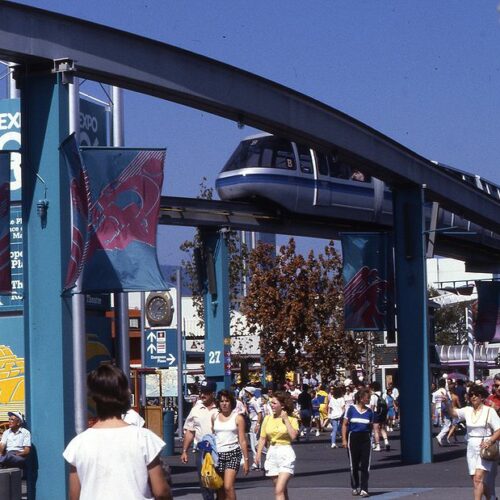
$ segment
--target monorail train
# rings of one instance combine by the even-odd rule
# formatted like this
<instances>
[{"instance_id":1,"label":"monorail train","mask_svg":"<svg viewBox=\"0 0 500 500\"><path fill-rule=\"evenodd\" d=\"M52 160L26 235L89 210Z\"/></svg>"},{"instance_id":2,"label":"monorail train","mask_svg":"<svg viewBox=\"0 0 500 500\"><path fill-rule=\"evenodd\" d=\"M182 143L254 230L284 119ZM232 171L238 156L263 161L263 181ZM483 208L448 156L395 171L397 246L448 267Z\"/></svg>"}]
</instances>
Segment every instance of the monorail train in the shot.
<instances>
[{"instance_id":1,"label":"monorail train","mask_svg":"<svg viewBox=\"0 0 500 500\"><path fill-rule=\"evenodd\" d=\"M216 188L221 200L239 201L244 200L261 201L281 207L290 212L362 222L380 227L392 227L392 196L390 188L381 180L367 175L353 163L331 154L317 151L307 146L280 137L267 134L262 134L242 140L216 179ZM438 209L437 228L454 228L470 241L471 236L488 246L487 238L495 249L500 249L500 236L443 209ZM500 187L479 177L436 162L436 168L442 168L450 175L472 185L500 201ZM427 221L430 221L432 204L428 203L425 208ZM470 235L463 235L463 231L469 231Z\"/></svg>"}]
</instances>

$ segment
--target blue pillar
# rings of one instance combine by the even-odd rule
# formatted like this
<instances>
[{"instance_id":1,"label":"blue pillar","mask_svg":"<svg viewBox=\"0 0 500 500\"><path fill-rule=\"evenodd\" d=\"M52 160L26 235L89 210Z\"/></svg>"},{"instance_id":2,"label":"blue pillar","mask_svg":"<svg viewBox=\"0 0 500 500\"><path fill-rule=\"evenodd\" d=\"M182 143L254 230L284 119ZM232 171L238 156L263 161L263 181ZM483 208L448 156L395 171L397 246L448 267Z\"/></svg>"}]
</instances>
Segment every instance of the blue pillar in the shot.
<instances>
[{"instance_id":1,"label":"blue pillar","mask_svg":"<svg viewBox=\"0 0 500 500\"><path fill-rule=\"evenodd\" d=\"M65 165L58 149L61 142L68 134L68 88L60 82L60 75L54 75L48 70L23 77L21 84L22 102L22 153L23 157L22 176L24 236L24 265L25 297L24 320L25 324L26 394L27 419L33 442L33 455L37 469L36 496L42 499L67 497L67 469L61 454L74 433L73 380L71 334L70 301L60 297L69 254L70 234L70 210L68 184ZM45 227L37 213L37 202L45 198L45 187L49 204ZM29 497L34 498L33 484L29 484Z\"/></svg>"},{"instance_id":2,"label":"blue pillar","mask_svg":"<svg viewBox=\"0 0 500 500\"><path fill-rule=\"evenodd\" d=\"M217 383L217 390L230 387L231 377L229 371L225 369L231 355L230 332L229 287L229 260L227 246L223 232L210 230L202 230L202 236L204 260L206 265L206 285L204 297L205 323L205 372L206 376Z\"/></svg>"},{"instance_id":3,"label":"blue pillar","mask_svg":"<svg viewBox=\"0 0 500 500\"><path fill-rule=\"evenodd\" d=\"M430 391L429 345L427 325L427 288L424 240L423 190L419 187L407 186L393 190L393 201L395 241L396 294L397 314L398 350L401 421L401 455L403 463L428 463L432 461Z\"/></svg>"}]
</instances>

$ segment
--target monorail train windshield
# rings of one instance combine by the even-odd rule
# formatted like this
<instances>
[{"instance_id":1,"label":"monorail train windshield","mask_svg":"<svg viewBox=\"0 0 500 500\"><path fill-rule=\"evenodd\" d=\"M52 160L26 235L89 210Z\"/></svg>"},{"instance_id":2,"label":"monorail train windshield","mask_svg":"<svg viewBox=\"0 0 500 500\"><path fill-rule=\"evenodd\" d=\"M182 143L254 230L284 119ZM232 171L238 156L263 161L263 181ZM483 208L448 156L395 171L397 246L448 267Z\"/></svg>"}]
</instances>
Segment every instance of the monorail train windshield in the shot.
<instances>
[{"instance_id":1,"label":"monorail train windshield","mask_svg":"<svg viewBox=\"0 0 500 500\"><path fill-rule=\"evenodd\" d=\"M294 152L291 142L287 140L271 136L255 139L251 139L242 141L224 167L222 172L226 172L246 168L277 168L291 170L295 170L296 168Z\"/></svg>"}]
</instances>

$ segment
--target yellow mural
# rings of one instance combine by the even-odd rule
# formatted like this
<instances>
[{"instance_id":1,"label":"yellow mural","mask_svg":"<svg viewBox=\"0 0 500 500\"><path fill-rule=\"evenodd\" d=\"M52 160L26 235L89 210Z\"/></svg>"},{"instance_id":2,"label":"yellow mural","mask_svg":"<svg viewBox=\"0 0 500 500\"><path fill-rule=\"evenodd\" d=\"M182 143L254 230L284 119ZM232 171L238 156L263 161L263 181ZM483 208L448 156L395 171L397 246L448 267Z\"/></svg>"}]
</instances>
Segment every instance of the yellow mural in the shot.
<instances>
[{"instance_id":1,"label":"yellow mural","mask_svg":"<svg viewBox=\"0 0 500 500\"><path fill-rule=\"evenodd\" d=\"M8 418L7 413L10 411L19 411L25 414L25 386L24 379L25 367L24 358L19 358L12 352L11 348L5 345L0 345L0 421L6 421Z\"/></svg>"}]
</instances>

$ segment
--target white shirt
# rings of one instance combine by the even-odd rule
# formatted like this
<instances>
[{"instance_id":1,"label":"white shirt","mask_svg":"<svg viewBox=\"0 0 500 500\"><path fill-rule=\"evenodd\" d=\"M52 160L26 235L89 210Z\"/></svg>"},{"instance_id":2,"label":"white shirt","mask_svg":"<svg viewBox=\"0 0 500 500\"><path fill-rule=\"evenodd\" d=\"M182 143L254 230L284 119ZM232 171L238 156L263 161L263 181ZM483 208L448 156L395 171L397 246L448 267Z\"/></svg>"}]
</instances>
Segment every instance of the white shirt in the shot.
<instances>
[{"instance_id":1,"label":"white shirt","mask_svg":"<svg viewBox=\"0 0 500 500\"><path fill-rule=\"evenodd\" d=\"M339 419L343 415L345 407L345 401L343 397L335 398L330 396L328 407L328 417L331 419Z\"/></svg>"},{"instance_id":2,"label":"white shirt","mask_svg":"<svg viewBox=\"0 0 500 500\"><path fill-rule=\"evenodd\" d=\"M205 434L212 434L212 418L219 412L215 404L210 410L205 406L201 400L198 400L191 410L184 424L184 430L188 430L194 432L196 442L200 442Z\"/></svg>"},{"instance_id":3,"label":"white shirt","mask_svg":"<svg viewBox=\"0 0 500 500\"><path fill-rule=\"evenodd\" d=\"M467 428L467 432L468 438L487 437L493 434L500 426L500 418L493 409L483 405L480 412L475 413L473 408L469 406L467 407L456 409L457 415L461 420L465 420Z\"/></svg>"},{"instance_id":4,"label":"white shirt","mask_svg":"<svg viewBox=\"0 0 500 500\"><path fill-rule=\"evenodd\" d=\"M248 412L251 421L258 421L258 413L262 414L262 411L260 399L253 396L247 404Z\"/></svg>"},{"instance_id":5,"label":"white shirt","mask_svg":"<svg viewBox=\"0 0 500 500\"><path fill-rule=\"evenodd\" d=\"M145 423L145 421L135 410L131 409L129 409L122 417L123 421L129 424L134 425L139 427L143 427Z\"/></svg>"},{"instance_id":6,"label":"white shirt","mask_svg":"<svg viewBox=\"0 0 500 500\"><path fill-rule=\"evenodd\" d=\"M3 434L1 438L1 443L6 445L5 451L23 451L24 447L31 447L31 434L26 428L21 427L14 433L11 429L7 429Z\"/></svg>"},{"instance_id":7,"label":"white shirt","mask_svg":"<svg viewBox=\"0 0 500 500\"><path fill-rule=\"evenodd\" d=\"M147 467L158 455L165 444L159 437L149 430L132 425L114 428L90 428L75 437L68 445L63 454L64 458L76 468L81 485L80 500L153 500L153 496L148 483L148 472Z\"/></svg>"}]
</instances>

